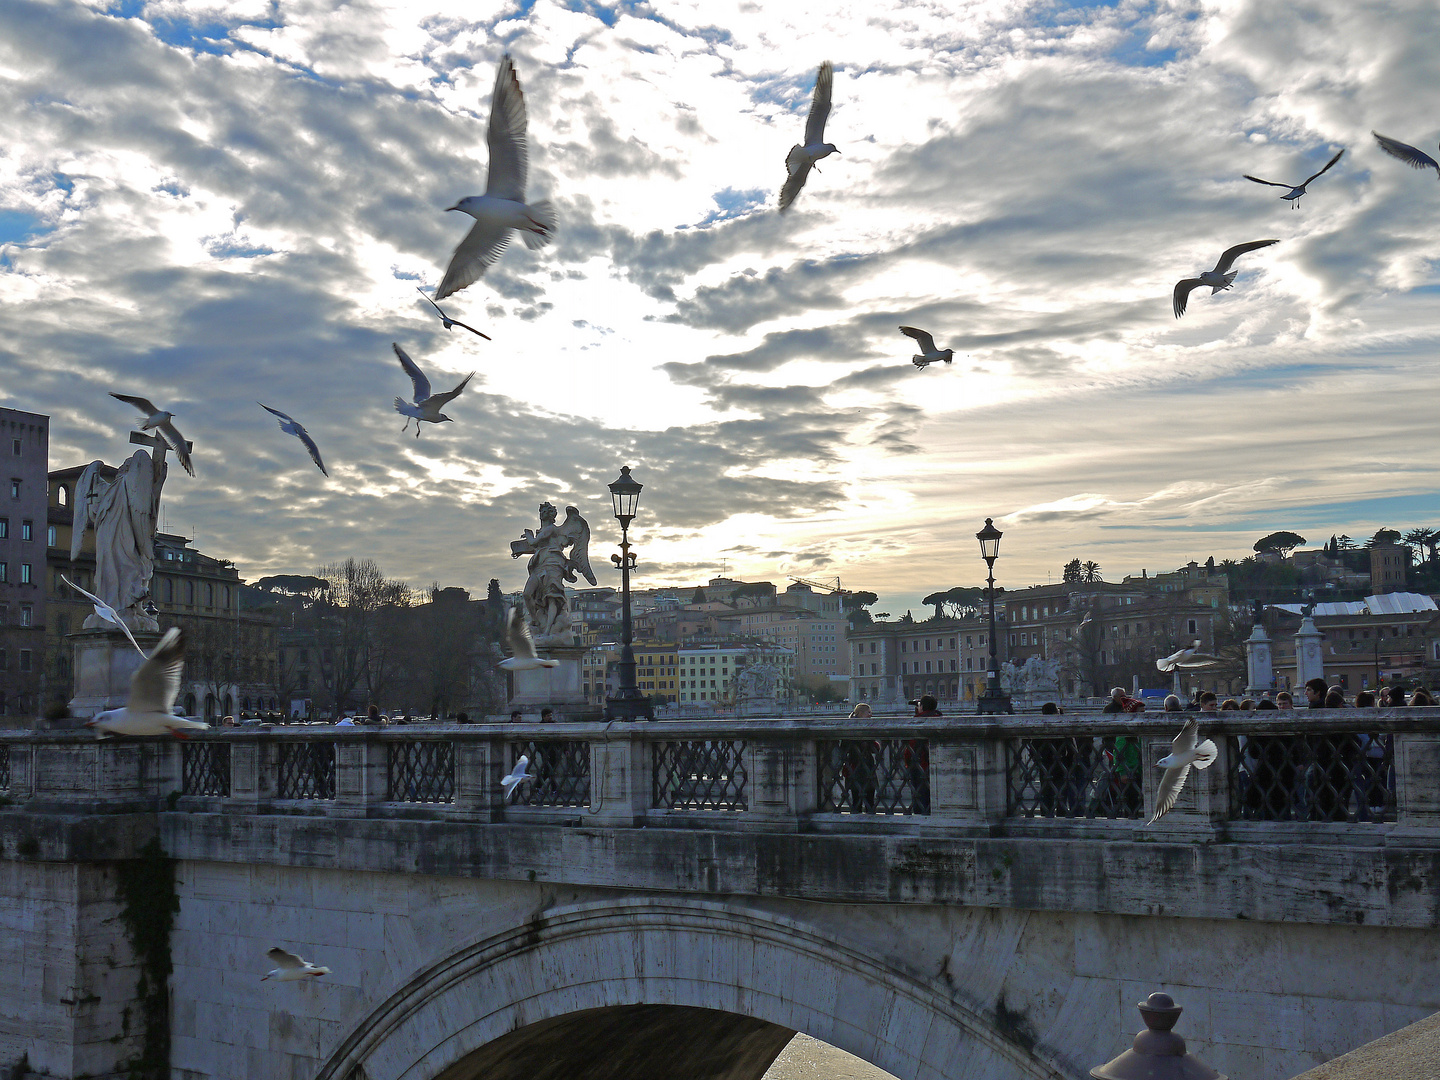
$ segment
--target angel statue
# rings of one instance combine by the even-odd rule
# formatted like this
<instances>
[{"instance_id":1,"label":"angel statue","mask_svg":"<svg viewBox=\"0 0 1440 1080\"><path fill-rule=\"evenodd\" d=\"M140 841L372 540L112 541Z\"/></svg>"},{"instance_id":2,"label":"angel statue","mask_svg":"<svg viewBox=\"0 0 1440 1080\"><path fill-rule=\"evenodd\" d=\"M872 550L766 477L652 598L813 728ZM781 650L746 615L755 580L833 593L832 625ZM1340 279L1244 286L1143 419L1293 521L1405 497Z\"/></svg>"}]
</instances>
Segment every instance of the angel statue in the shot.
<instances>
[{"instance_id":1,"label":"angel statue","mask_svg":"<svg viewBox=\"0 0 1440 1080\"><path fill-rule=\"evenodd\" d=\"M107 483L103 474L108 470L102 461L93 461L84 468L74 490L71 561L79 556L86 528L94 527L96 564L95 591L99 598L115 610L132 630L159 631L157 619L143 611L144 602L149 598L154 559L154 542L161 492L167 472L164 451L157 447L153 458L146 449L137 450ZM87 629L109 625L97 614L91 614L82 625Z\"/></svg>"},{"instance_id":2,"label":"angel statue","mask_svg":"<svg viewBox=\"0 0 1440 1080\"><path fill-rule=\"evenodd\" d=\"M523 591L523 598L535 646L540 647L574 644L564 584L576 582L577 571L593 586L598 584L587 555L590 535L589 525L574 506L567 506L565 520L556 526L557 509L547 501L538 508L541 526L537 531L523 530L522 539L510 542L512 559L527 554L531 555L527 568L529 575Z\"/></svg>"}]
</instances>

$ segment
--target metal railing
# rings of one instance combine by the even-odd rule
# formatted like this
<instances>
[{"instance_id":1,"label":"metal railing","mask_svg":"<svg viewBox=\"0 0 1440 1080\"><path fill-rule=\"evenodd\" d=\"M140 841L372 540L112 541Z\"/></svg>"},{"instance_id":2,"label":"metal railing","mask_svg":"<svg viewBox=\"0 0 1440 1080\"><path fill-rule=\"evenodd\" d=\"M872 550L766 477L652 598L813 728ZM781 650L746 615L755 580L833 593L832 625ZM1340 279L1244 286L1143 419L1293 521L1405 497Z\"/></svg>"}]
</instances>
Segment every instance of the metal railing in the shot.
<instances>
[{"instance_id":1,"label":"metal railing","mask_svg":"<svg viewBox=\"0 0 1440 1080\"><path fill-rule=\"evenodd\" d=\"M926 815L930 814L929 741L922 739L844 739L817 742L818 808L820 812L880 815Z\"/></svg>"},{"instance_id":2,"label":"metal railing","mask_svg":"<svg viewBox=\"0 0 1440 1080\"><path fill-rule=\"evenodd\" d=\"M14 806L84 804L88 814L111 803L128 814L147 799L160 811L174 795L224 803L228 813L305 813L350 816L422 815L481 823L571 821L577 810L593 826L840 831L853 827L990 836L1120 837L1182 828L1235 842L1342 835L1367 844L1391 828L1440 836L1440 708L1226 714L1201 717L1202 735L1215 740L1220 756L1210 769L1192 771L1174 809L1150 826L1162 758L1187 715L903 718L477 725L376 729L215 730L188 739L95 740L79 732L0 732L0 788ZM532 777L507 801L499 780L524 754Z\"/></svg>"},{"instance_id":3,"label":"metal railing","mask_svg":"<svg viewBox=\"0 0 1440 1080\"><path fill-rule=\"evenodd\" d=\"M728 739L724 740L672 740L652 743L652 808L668 810L698 810L743 811L748 808L747 775L745 764L746 741Z\"/></svg>"},{"instance_id":4,"label":"metal railing","mask_svg":"<svg viewBox=\"0 0 1440 1080\"><path fill-rule=\"evenodd\" d=\"M305 739L283 741L279 747L277 796L281 799L306 800L334 800L336 790L336 743L332 740Z\"/></svg>"}]
</instances>

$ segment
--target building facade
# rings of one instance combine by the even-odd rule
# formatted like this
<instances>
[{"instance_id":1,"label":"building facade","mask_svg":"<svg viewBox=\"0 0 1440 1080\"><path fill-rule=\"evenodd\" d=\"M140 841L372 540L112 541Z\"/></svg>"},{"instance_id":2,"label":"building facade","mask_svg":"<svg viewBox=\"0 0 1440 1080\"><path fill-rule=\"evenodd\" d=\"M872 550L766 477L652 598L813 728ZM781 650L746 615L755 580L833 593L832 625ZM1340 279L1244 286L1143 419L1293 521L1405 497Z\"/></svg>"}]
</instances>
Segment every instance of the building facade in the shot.
<instances>
[{"instance_id":1,"label":"building facade","mask_svg":"<svg viewBox=\"0 0 1440 1080\"><path fill-rule=\"evenodd\" d=\"M7 464L0 476L0 590L0 715L33 718L43 710L48 693L45 665L45 645L48 614L44 584L46 528L46 472L48 465L48 416L11 409L0 409L0 459Z\"/></svg>"}]
</instances>

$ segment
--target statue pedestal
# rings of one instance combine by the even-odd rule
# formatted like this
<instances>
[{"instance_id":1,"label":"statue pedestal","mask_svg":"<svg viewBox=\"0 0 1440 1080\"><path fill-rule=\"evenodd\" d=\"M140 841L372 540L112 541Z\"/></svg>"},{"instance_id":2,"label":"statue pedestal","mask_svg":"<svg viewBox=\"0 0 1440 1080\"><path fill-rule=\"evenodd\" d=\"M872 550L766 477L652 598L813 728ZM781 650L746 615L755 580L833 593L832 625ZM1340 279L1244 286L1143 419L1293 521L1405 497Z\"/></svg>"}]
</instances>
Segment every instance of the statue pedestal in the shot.
<instances>
[{"instance_id":1,"label":"statue pedestal","mask_svg":"<svg viewBox=\"0 0 1440 1080\"><path fill-rule=\"evenodd\" d=\"M594 711L594 707L587 704L582 681L582 659L585 649L580 646L558 646L538 649L537 654L543 658L559 660L558 667L512 671L513 690L509 705L528 711L545 706L553 707L557 714L564 713L572 716L581 711Z\"/></svg>"},{"instance_id":2,"label":"statue pedestal","mask_svg":"<svg viewBox=\"0 0 1440 1080\"><path fill-rule=\"evenodd\" d=\"M125 706L128 697L131 677L144 660L121 631L112 627L108 629L87 629L68 635L73 651L74 695L69 704L71 716L86 721L106 710ZM136 640L142 648L152 652L160 637L158 633L136 631Z\"/></svg>"}]
</instances>

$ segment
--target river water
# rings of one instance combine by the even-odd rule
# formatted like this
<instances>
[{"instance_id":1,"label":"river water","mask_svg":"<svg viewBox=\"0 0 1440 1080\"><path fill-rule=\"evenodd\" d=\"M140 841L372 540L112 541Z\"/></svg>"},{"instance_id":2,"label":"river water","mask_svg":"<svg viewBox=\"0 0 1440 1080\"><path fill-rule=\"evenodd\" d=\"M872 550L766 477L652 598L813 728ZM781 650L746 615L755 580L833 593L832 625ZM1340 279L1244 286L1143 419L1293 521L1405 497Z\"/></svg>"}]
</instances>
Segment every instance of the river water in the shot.
<instances>
[{"instance_id":1,"label":"river water","mask_svg":"<svg viewBox=\"0 0 1440 1080\"><path fill-rule=\"evenodd\" d=\"M896 1080L891 1075L857 1057L803 1034L797 1034L781 1053L765 1075L764 1080Z\"/></svg>"}]
</instances>

